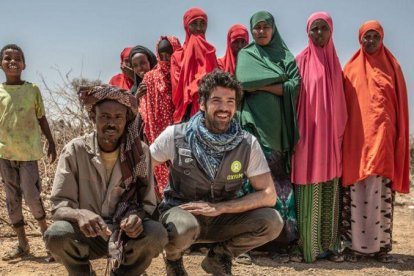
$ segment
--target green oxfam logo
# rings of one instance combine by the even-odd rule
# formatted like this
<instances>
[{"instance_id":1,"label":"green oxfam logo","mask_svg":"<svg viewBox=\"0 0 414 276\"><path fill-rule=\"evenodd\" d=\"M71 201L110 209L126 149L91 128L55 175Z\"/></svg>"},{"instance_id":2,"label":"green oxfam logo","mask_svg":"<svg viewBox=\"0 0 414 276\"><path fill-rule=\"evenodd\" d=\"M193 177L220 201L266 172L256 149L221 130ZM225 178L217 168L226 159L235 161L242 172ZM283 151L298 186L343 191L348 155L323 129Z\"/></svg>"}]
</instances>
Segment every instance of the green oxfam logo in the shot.
<instances>
[{"instance_id":1,"label":"green oxfam logo","mask_svg":"<svg viewBox=\"0 0 414 276\"><path fill-rule=\"evenodd\" d=\"M237 173L241 171L242 167L242 166L241 162L236 160L237 161L233 161L231 165L231 170L233 173Z\"/></svg>"}]
</instances>

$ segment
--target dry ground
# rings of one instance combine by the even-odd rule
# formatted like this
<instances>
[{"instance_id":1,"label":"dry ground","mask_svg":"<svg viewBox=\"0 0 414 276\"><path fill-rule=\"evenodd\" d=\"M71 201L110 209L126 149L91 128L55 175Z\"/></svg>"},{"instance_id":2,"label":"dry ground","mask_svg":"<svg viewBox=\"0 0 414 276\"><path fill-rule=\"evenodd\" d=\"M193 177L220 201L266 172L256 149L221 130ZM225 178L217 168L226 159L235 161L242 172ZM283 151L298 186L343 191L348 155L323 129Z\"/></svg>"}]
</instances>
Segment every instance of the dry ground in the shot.
<instances>
[{"instance_id":1,"label":"dry ground","mask_svg":"<svg viewBox=\"0 0 414 276\"><path fill-rule=\"evenodd\" d=\"M249 266L234 264L233 269L234 275L326 275L348 275L352 272L352 275L414 275L414 192L408 195L398 195L396 204L394 222L394 248L392 252L397 262L389 264L382 264L370 259L366 259L355 264L349 263L334 263L323 260L313 264L291 263L278 263L262 255L254 255L254 264ZM48 263L44 260L46 255L43 243L35 223L26 208L25 215L28 220L27 231L29 236L32 255L9 262L0 261L0 275L67 275L64 267L57 263ZM3 186L0 187L0 256L14 244L15 238L9 225L5 207ZM203 256L198 254L184 256L184 263L190 275L206 275L200 266ZM152 263L147 272L148 275L165 275L163 259L160 255ZM98 275L104 275L107 260L101 259L93 262L93 266ZM46 206L48 203L47 196L50 192L45 190Z\"/></svg>"}]
</instances>

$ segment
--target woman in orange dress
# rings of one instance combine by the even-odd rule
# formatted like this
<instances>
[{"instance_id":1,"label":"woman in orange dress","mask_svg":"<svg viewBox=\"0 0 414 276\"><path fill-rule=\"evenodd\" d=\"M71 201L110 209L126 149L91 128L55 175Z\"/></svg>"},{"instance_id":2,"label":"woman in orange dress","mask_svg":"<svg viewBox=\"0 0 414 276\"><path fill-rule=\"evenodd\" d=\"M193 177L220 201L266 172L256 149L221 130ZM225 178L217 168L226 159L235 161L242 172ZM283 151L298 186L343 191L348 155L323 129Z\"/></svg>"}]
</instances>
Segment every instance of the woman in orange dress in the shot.
<instances>
[{"instance_id":1,"label":"woman in orange dress","mask_svg":"<svg viewBox=\"0 0 414 276\"><path fill-rule=\"evenodd\" d=\"M384 34L383 28L378 21L367 21L359 28L359 39L361 46L344 68L344 85L348 114L348 120L344 136L343 149L343 184L345 188L343 215L345 246L345 258L351 261L357 261L356 253L373 256L382 262L392 262L392 257L388 254L392 248L392 229L394 198L394 192L409 193L409 145L407 92L404 77L398 61L383 44Z\"/></svg>"}]
</instances>

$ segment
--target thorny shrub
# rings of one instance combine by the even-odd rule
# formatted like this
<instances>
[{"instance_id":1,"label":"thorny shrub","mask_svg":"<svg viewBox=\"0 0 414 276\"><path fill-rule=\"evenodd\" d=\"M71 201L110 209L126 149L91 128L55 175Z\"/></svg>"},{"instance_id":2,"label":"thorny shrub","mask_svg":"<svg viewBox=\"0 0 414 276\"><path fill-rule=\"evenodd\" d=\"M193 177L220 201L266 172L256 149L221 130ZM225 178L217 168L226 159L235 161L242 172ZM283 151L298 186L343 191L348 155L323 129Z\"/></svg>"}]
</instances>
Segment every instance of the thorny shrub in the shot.
<instances>
[{"instance_id":1,"label":"thorny shrub","mask_svg":"<svg viewBox=\"0 0 414 276\"><path fill-rule=\"evenodd\" d=\"M61 79L62 85L58 85L52 88L48 85L42 76L43 88L42 92L48 120L56 146L58 158L64 146L70 141L75 138L83 135L93 130L93 125L80 103L78 99L77 92L80 86L98 85L102 83L100 80L90 80L83 78L70 78L69 73L64 76L59 72ZM39 169L43 188L44 196L49 197L56 168L59 158L51 165L46 155L39 162ZM44 138L45 153L46 151L47 143Z\"/></svg>"}]
</instances>

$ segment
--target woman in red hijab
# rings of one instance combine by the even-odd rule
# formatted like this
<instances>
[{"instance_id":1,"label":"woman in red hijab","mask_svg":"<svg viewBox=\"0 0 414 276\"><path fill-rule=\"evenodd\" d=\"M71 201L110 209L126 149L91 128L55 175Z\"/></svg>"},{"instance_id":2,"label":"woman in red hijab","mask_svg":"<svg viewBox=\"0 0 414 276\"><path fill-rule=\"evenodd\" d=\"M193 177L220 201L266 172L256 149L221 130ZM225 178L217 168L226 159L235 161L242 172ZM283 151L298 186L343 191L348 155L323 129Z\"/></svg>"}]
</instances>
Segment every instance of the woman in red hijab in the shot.
<instances>
[{"instance_id":1,"label":"woman in red hijab","mask_svg":"<svg viewBox=\"0 0 414 276\"><path fill-rule=\"evenodd\" d=\"M126 90L130 90L134 83L134 74L131 68L128 57L131 50L131 48L124 48L120 55L121 59L120 68L122 72L114 76L110 79L109 84Z\"/></svg>"},{"instance_id":2,"label":"woman in red hijab","mask_svg":"<svg viewBox=\"0 0 414 276\"><path fill-rule=\"evenodd\" d=\"M171 55L176 51L181 49L181 45L178 39L173 36L162 36L157 44L157 65L150 71L145 74L142 83L146 83L146 93L140 98L139 105L139 111L144 123L144 133L150 145L166 127L172 124L172 119L174 108L172 101L171 81L170 72L170 63ZM168 182L168 169L165 163L154 168L154 172L157 183L157 192L160 198L163 198L163 192Z\"/></svg>"},{"instance_id":3,"label":"woman in red hijab","mask_svg":"<svg viewBox=\"0 0 414 276\"><path fill-rule=\"evenodd\" d=\"M356 253L374 256L381 262L392 262L392 257L388 254L392 248L392 233L394 196L394 192L409 193L409 145L407 92L404 77L398 61L383 44L384 34L383 28L378 21L367 21L359 28L359 41L361 46L344 68L345 85L344 86L348 112L348 120L344 135L343 148L343 184L346 188L344 199L343 218L348 248L345 252L346 260L357 261Z\"/></svg>"},{"instance_id":4,"label":"woman in red hijab","mask_svg":"<svg viewBox=\"0 0 414 276\"><path fill-rule=\"evenodd\" d=\"M207 29L207 16L205 12L198 8L190 8L184 15L183 19L186 36L184 44L182 49L175 52L172 57L171 62L172 97L175 110L173 117L173 122L177 123L188 120L194 114L199 111L198 94L198 82L205 74L210 72L217 67L216 51L214 46L208 43L205 38L205 33Z\"/></svg>"},{"instance_id":5,"label":"woman in red hijab","mask_svg":"<svg viewBox=\"0 0 414 276\"><path fill-rule=\"evenodd\" d=\"M224 71L228 72L234 75L236 66L237 56L240 49L241 49L249 43L249 37L247 28L243 25L239 24L235 24L229 29L227 37L227 46L225 55L217 60L219 68Z\"/></svg>"}]
</instances>

